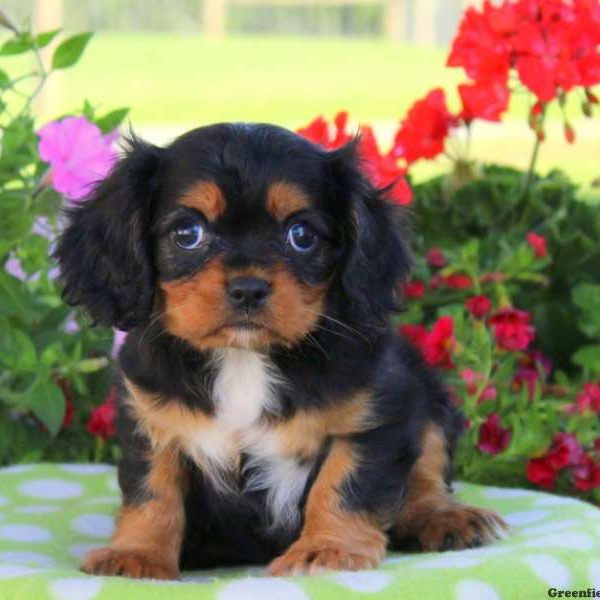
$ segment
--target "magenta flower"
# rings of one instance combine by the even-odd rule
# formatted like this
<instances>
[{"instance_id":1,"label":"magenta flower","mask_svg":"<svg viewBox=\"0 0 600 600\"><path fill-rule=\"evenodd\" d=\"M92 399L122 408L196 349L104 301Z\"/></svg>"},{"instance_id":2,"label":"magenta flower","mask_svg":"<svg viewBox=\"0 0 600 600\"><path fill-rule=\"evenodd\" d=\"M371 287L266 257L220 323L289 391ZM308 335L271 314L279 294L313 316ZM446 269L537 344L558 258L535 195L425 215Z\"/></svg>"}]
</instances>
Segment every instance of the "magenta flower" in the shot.
<instances>
[{"instance_id":1,"label":"magenta flower","mask_svg":"<svg viewBox=\"0 0 600 600\"><path fill-rule=\"evenodd\" d=\"M83 117L67 117L61 120L48 123L37 133L40 139L38 150L42 160L50 164L50 180L54 189L70 200L81 200L91 191L93 184L107 176L116 159L116 153L112 146L114 135L103 135L98 127Z\"/></svg>"}]
</instances>

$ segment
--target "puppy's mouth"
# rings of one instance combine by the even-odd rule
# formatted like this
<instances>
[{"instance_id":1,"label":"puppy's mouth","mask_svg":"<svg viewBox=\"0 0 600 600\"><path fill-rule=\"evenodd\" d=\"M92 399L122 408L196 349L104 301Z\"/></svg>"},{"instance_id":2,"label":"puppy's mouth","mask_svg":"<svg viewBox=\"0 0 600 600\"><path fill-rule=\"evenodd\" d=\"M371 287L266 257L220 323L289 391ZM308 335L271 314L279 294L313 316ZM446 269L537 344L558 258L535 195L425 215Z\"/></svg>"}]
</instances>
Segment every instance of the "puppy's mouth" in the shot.
<instances>
[{"instance_id":1,"label":"puppy's mouth","mask_svg":"<svg viewBox=\"0 0 600 600\"><path fill-rule=\"evenodd\" d=\"M247 320L240 320L226 323L219 329L227 329L243 331L257 331L267 329L263 324L253 321Z\"/></svg>"}]
</instances>

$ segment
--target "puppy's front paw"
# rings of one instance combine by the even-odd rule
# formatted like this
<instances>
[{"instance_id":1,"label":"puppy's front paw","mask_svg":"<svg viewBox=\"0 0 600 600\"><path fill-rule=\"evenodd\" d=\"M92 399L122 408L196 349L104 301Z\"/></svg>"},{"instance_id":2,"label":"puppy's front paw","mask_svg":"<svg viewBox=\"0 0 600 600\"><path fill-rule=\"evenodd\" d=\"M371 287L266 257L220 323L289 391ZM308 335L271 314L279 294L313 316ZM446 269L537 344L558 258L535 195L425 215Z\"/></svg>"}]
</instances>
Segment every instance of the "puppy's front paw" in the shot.
<instances>
[{"instance_id":1,"label":"puppy's front paw","mask_svg":"<svg viewBox=\"0 0 600 600\"><path fill-rule=\"evenodd\" d=\"M81 568L84 573L109 576L121 576L135 578L170 580L179 578L179 572L177 566L164 563L157 557L149 556L141 552L122 550L118 550L111 548L103 548L92 551L87 555Z\"/></svg>"},{"instance_id":2,"label":"puppy's front paw","mask_svg":"<svg viewBox=\"0 0 600 600\"><path fill-rule=\"evenodd\" d=\"M498 514L492 511L468 506L456 503L434 511L428 517L418 536L418 540L423 551L430 552L454 550L477 547L506 537L508 530L508 526Z\"/></svg>"},{"instance_id":3,"label":"puppy's front paw","mask_svg":"<svg viewBox=\"0 0 600 600\"><path fill-rule=\"evenodd\" d=\"M311 540L300 540L294 544L281 556L275 559L268 567L269 574L277 576L313 575L323 571L338 570L345 570L354 571L375 568L383 558L386 546L358 547L351 550L326 541L321 543Z\"/></svg>"}]
</instances>

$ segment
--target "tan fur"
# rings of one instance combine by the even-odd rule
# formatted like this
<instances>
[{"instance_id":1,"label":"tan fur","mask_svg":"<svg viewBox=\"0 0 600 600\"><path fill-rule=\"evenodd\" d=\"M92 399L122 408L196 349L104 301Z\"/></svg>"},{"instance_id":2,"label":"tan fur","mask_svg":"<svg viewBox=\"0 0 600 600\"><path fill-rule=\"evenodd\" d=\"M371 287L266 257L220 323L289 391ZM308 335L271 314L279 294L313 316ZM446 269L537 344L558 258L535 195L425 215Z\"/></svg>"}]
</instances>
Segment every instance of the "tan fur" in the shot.
<instances>
[{"instance_id":1,"label":"tan fur","mask_svg":"<svg viewBox=\"0 0 600 600\"><path fill-rule=\"evenodd\" d=\"M463 548L490 542L503 535L507 528L503 520L493 511L463 505L454 498L447 488L445 481L448 459L445 436L438 426L428 425L423 432L421 455L415 464L409 478L407 495L394 526L395 534L401 538L415 538L424 551L434 551Z\"/></svg>"},{"instance_id":2,"label":"tan fur","mask_svg":"<svg viewBox=\"0 0 600 600\"><path fill-rule=\"evenodd\" d=\"M311 203L307 196L296 185L286 182L278 182L271 185L268 191L266 205L268 210L275 219L281 222L294 213L310 207Z\"/></svg>"},{"instance_id":3,"label":"tan fur","mask_svg":"<svg viewBox=\"0 0 600 600\"><path fill-rule=\"evenodd\" d=\"M372 421L372 397L370 393L364 392L356 395L353 399L336 403L322 409L299 410L292 418L272 427L272 431L278 442L278 448L283 456L295 456L307 460L315 457L321 448L327 437L333 435L346 435L368 429L377 425Z\"/></svg>"},{"instance_id":4,"label":"tan fur","mask_svg":"<svg viewBox=\"0 0 600 600\"><path fill-rule=\"evenodd\" d=\"M90 552L85 559L81 569L86 573L102 575L121 575L136 578L173 579L179 576L178 561L184 532L183 481L179 452L172 444L165 448L155 449L150 460L150 471L145 484L146 490L141 490L151 495L151 499L136 506L123 505L117 518L117 528L109 547Z\"/></svg>"},{"instance_id":5,"label":"tan fur","mask_svg":"<svg viewBox=\"0 0 600 600\"><path fill-rule=\"evenodd\" d=\"M309 494L305 514L305 523L299 539L281 556L273 561L269 567L269 572L273 575L286 575L313 574L322 570L356 570L375 567L385 555L386 538L378 526L366 515L348 512L343 509L339 492L339 487L345 479L351 476L357 462L348 442L340 438L334 442L330 451Z\"/></svg>"},{"instance_id":6,"label":"tan fur","mask_svg":"<svg viewBox=\"0 0 600 600\"><path fill-rule=\"evenodd\" d=\"M196 183L186 191L180 200L180 204L196 209L206 216L206 218L212 221L217 220L225 212L226 206L226 200L221 190L214 182L206 181L201 181Z\"/></svg>"},{"instance_id":7,"label":"tan fur","mask_svg":"<svg viewBox=\"0 0 600 600\"><path fill-rule=\"evenodd\" d=\"M183 338L198 349L204 350L213 348L232 347L251 349L265 348L277 343L290 346L307 336L314 327L323 309L326 286L310 287L297 282L282 264L271 270L227 270L219 259L214 259L195 275L187 279L159 283L162 292L163 318L166 329L175 336ZM273 292L265 308L252 317L252 321L263 329L249 331L239 331L227 325L240 319L229 306L226 295L226 287L229 280L240 276L261 276L271 283Z\"/></svg>"}]
</instances>

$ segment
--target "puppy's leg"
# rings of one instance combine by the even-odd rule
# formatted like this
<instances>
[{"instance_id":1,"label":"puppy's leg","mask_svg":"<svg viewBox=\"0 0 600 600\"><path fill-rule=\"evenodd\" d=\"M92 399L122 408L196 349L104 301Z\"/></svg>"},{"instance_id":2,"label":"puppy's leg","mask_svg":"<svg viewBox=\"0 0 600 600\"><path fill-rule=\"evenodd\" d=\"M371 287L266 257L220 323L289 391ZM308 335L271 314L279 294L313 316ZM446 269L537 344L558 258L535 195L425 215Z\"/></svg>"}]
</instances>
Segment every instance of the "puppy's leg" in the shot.
<instances>
[{"instance_id":1,"label":"puppy's leg","mask_svg":"<svg viewBox=\"0 0 600 600\"><path fill-rule=\"evenodd\" d=\"M120 575L134 578L175 579L179 574L178 564L184 528L184 515L181 458L174 448L166 448L152 455L146 477L138 482L141 489L137 489L140 501L128 502L126 493L124 502L117 519L117 528L109 547L93 551L88 554L82 566L82 571L90 574L107 575Z\"/></svg>"},{"instance_id":2,"label":"puppy's leg","mask_svg":"<svg viewBox=\"0 0 600 600\"><path fill-rule=\"evenodd\" d=\"M391 532L391 537L400 545L416 542L422 551L441 551L474 547L489 543L506 535L508 527L501 517L492 511L465 505L457 501L450 491L446 482L449 460L446 439L441 429L433 424L425 428L422 438L421 453L409 477L408 492Z\"/></svg>"},{"instance_id":3,"label":"puppy's leg","mask_svg":"<svg viewBox=\"0 0 600 600\"><path fill-rule=\"evenodd\" d=\"M387 539L376 519L366 508L347 505L344 490L350 479L357 475L358 450L348 439L335 439L329 452L309 493L305 510L304 526L299 538L284 554L273 561L269 567L269 572L274 575L284 575L313 574L322 570L357 570L375 567L385 555Z\"/></svg>"}]
</instances>

